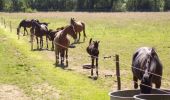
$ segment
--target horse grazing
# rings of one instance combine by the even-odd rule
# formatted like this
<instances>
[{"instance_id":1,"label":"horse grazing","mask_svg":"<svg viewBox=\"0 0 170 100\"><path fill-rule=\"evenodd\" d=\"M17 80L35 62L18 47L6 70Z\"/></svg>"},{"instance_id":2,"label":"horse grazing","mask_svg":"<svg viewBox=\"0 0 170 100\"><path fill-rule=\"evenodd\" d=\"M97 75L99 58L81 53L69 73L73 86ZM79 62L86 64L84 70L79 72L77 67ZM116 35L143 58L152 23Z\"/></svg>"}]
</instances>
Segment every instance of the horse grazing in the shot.
<instances>
[{"instance_id":1,"label":"horse grazing","mask_svg":"<svg viewBox=\"0 0 170 100\"><path fill-rule=\"evenodd\" d=\"M93 76L93 68L95 67L94 64L94 60L96 60L96 73L98 78L98 59L99 53L99 49L98 49L100 41L93 41L92 43L92 37L89 42L89 45L86 50L87 52L91 57L92 62L91 63L91 76Z\"/></svg>"},{"instance_id":2,"label":"horse grazing","mask_svg":"<svg viewBox=\"0 0 170 100\"><path fill-rule=\"evenodd\" d=\"M61 65L65 65L63 64L64 60L64 55L66 58L66 66L68 66L68 48L70 44L70 41L68 37L67 38L67 34L69 34L75 39L77 39L77 34L76 36L75 30L73 25L69 25L67 26L63 29L64 30L59 31L56 33L56 37L54 39L55 51L56 61L56 65L58 65L59 61L59 56L60 54Z\"/></svg>"},{"instance_id":3,"label":"horse grazing","mask_svg":"<svg viewBox=\"0 0 170 100\"><path fill-rule=\"evenodd\" d=\"M38 36L40 39L40 49L44 48L43 47L43 36L46 36L46 40L47 48L48 50L48 37L49 37L48 33L48 29L46 25L42 24L40 24L36 21L32 20L32 27L30 31L31 31L31 50L33 50L33 44L34 34L36 36L37 44L37 49L39 49L39 43Z\"/></svg>"},{"instance_id":4,"label":"horse grazing","mask_svg":"<svg viewBox=\"0 0 170 100\"><path fill-rule=\"evenodd\" d=\"M58 32L64 29L64 27L60 27L62 28L58 28L55 30L49 29L48 33L49 37L49 40L52 41L52 46L51 50L54 50L54 43L53 42L57 32Z\"/></svg>"},{"instance_id":5,"label":"horse grazing","mask_svg":"<svg viewBox=\"0 0 170 100\"><path fill-rule=\"evenodd\" d=\"M80 32L83 31L84 37L83 42L85 42L86 35L85 30L85 23L78 21L77 21L73 18L71 18L70 23L72 25L75 27L76 34L79 34L79 37L77 41L78 43L80 40L80 36L81 36Z\"/></svg>"},{"instance_id":6,"label":"horse grazing","mask_svg":"<svg viewBox=\"0 0 170 100\"><path fill-rule=\"evenodd\" d=\"M138 49L134 54L132 60L132 70L133 74L134 88L137 89L138 87L138 79L141 80L140 88L141 92L141 93L145 93L146 94L151 93L152 85L152 83L154 83L156 87L156 88L160 88L161 84L161 80L162 72L163 67L155 50L153 49L155 48L147 47L142 47Z\"/></svg>"},{"instance_id":7,"label":"horse grazing","mask_svg":"<svg viewBox=\"0 0 170 100\"><path fill-rule=\"evenodd\" d=\"M25 28L24 29L24 34L23 34L25 37L25 33L26 31L28 36L28 33L27 28L31 28L32 26L32 22L33 20L39 22L37 19L33 19L31 20L27 19L23 19L19 24L17 28L17 30L18 40L20 38L19 35L21 27Z\"/></svg>"}]
</instances>

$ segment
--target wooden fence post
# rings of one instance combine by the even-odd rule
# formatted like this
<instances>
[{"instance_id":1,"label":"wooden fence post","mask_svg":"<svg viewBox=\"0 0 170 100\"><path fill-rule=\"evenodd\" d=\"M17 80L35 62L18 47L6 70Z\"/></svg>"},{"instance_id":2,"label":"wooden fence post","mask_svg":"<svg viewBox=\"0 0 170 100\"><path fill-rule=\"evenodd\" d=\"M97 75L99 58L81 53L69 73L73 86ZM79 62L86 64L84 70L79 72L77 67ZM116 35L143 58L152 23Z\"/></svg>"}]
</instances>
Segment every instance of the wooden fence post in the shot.
<instances>
[{"instance_id":1,"label":"wooden fence post","mask_svg":"<svg viewBox=\"0 0 170 100\"><path fill-rule=\"evenodd\" d=\"M12 32L12 29L11 20L9 24L10 28L10 32Z\"/></svg>"},{"instance_id":2,"label":"wooden fence post","mask_svg":"<svg viewBox=\"0 0 170 100\"><path fill-rule=\"evenodd\" d=\"M6 23L4 18L4 26L6 29Z\"/></svg>"},{"instance_id":3,"label":"wooden fence post","mask_svg":"<svg viewBox=\"0 0 170 100\"><path fill-rule=\"evenodd\" d=\"M119 55L116 54L115 56L116 58L116 71L117 81L118 85L117 90L121 90L121 83L120 76L120 72L119 59Z\"/></svg>"},{"instance_id":4,"label":"wooden fence post","mask_svg":"<svg viewBox=\"0 0 170 100\"><path fill-rule=\"evenodd\" d=\"M3 24L3 17L1 17L1 24Z\"/></svg>"}]
</instances>

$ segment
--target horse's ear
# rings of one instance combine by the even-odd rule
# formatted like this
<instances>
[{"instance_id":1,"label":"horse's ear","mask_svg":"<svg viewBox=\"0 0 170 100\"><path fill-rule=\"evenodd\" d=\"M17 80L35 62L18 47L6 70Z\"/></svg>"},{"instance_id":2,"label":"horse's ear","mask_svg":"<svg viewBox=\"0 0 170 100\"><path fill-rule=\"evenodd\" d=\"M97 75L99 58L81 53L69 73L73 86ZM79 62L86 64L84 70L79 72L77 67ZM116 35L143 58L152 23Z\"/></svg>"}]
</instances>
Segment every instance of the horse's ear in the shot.
<instances>
[{"instance_id":1,"label":"horse's ear","mask_svg":"<svg viewBox=\"0 0 170 100\"><path fill-rule=\"evenodd\" d=\"M152 46L151 53L152 56L156 54L154 46L153 48Z\"/></svg>"}]
</instances>

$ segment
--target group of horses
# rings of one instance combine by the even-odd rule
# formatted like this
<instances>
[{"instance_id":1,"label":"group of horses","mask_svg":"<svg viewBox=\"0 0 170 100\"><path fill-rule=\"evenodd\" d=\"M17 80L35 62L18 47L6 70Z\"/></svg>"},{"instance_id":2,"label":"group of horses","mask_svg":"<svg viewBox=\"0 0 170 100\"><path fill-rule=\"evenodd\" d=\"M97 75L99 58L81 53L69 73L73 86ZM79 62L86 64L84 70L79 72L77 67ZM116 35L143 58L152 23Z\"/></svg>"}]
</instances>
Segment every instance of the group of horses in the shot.
<instances>
[{"instance_id":1,"label":"group of horses","mask_svg":"<svg viewBox=\"0 0 170 100\"><path fill-rule=\"evenodd\" d=\"M52 48L55 52L56 61L56 65L58 65L59 63L59 57L60 59L60 65L64 65L64 61L66 58L66 66L68 66L68 50L70 43L70 41L68 37L68 33L75 41L75 43L80 42L80 38L81 34L80 33L82 30L84 35L83 42L85 42L86 35L85 30L85 25L82 21L77 21L73 18L71 18L70 21L69 25L62 27L60 27L54 30L50 29L48 29L48 25L49 23L44 22L40 22L40 21L36 19L28 20L22 20L19 25L17 29L18 40L19 38L20 28L23 27L24 29L24 36L26 31L28 35L28 32L26 28L32 28L30 29L31 43L31 50L33 50L33 46L34 36L36 37L37 43L37 49L39 49L39 44L41 50L43 47L43 36L46 36L47 48L48 50L48 39L53 42L52 43ZM138 80L141 80L140 87L141 93L151 93L152 85L152 83L155 83L156 88L160 88L161 84L162 75L163 69L161 62L154 48L150 47L141 47L133 54L132 61L132 71L133 75L134 87L136 90L138 87ZM99 49L99 45L100 41L92 41L91 37L88 47L86 49L87 53L91 56L91 76L93 76L93 69L96 68L96 74L98 78L98 65ZM40 45L38 39L38 38L40 38ZM96 61L96 65L94 65L95 59Z\"/></svg>"}]
</instances>

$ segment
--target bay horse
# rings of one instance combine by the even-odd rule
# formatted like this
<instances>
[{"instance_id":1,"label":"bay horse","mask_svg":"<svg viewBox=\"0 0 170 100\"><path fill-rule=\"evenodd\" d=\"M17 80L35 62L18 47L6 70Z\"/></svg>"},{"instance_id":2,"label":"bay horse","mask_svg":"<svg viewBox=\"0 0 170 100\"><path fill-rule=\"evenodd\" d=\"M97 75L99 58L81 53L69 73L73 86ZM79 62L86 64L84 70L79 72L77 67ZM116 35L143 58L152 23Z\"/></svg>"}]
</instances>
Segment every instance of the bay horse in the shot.
<instances>
[{"instance_id":1,"label":"bay horse","mask_svg":"<svg viewBox=\"0 0 170 100\"><path fill-rule=\"evenodd\" d=\"M62 30L56 33L56 37L54 39L55 50L56 62L56 67L59 63L59 56L60 54L61 65L64 65L64 63L63 63L65 58L64 57L65 55L66 59L66 65L68 68L68 48L70 44L70 41L67 35L68 34L69 34L75 39L77 39L77 34L76 36L75 30L73 25L69 25L67 26Z\"/></svg>"},{"instance_id":2,"label":"bay horse","mask_svg":"<svg viewBox=\"0 0 170 100\"><path fill-rule=\"evenodd\" d=\"M37 21L33 20L32 21L32 27L30 31L31 33L31 50L33 50L33 42L34 36L36 36L37 44L37 49L39 49L39 43L38 36L40 39L40 49L44 48L43 47L43 36L46 36L46 40L47 50L48 48L48 37L49 37L48 33L48 29L46 25L44 24L39 24Z\"/></svg>"},{"instance_id":3,"label":"bay horse","mask_svg":"<svg viewBox=\"0 0 170 100\"><path fill-rule=\"evenodd\" d=\"M94 62L96 59L96 74L98 78L98 63L99 49L98 50L100 41L93 41L92 43L92 37L89 42L89 44L87 48L86 49L87 53L91 56L91 76L93 76L93 68L95 67Z\"/></svg>"},{"instance_id":4,"label":"bay horse","mask_svg":"<svg viewBox=\"0 0 170 100\"><path fill-rule=\"evenodd\" d=\"M80 40L80 36L81 36L80 32L83 31L84 37L83 42L85 42L86 35L85 30L85 23L80 21L77 21L73 18L71 18L70 23L72 25L75 27L76 34L79 34L79 38L77 40L78 43Z\"/></svg>"},{"instance_id":5,"label":"bay horse","mask_svg":"<svg viewBox=\"0 0 170 100\"><path fill-rule=\"evenodd\" d=\"M39 20L35 19L30 19L32 20L28 19L23 19L19 24L17 28L17 31L18 39L21 37L19 35L21 27L25 28L24 29L24 33L23 36L25 36L25 32L27 32L27 36L28 34L27 28L31 28L32 26L32 22L33 20L39 22Z\"/></svg>"},{"instance_id":6,"label":"bay horse","mask_svg":"<svg viewBox=\"0 0 170 100\"><path fill-rule=\"evenodd\" d=\"M152 85L152 83L154 83L156 88L160 88L161 84L161 79L163 67L160 60L159 59L159 58L154 48L150 47L143 47L139 48L133 55L132 62L132 71L133 75L134 87L136 90L138 87L138 79L141 80L140 88L141 92L141 93L145 93L146 94L151 93Z\"/></svg>"}]
</instances>

